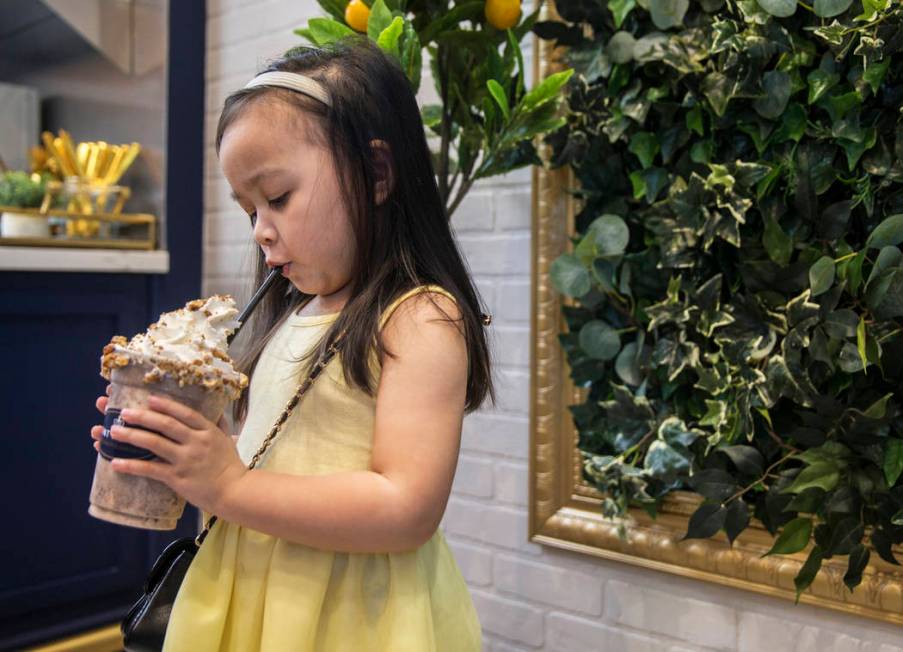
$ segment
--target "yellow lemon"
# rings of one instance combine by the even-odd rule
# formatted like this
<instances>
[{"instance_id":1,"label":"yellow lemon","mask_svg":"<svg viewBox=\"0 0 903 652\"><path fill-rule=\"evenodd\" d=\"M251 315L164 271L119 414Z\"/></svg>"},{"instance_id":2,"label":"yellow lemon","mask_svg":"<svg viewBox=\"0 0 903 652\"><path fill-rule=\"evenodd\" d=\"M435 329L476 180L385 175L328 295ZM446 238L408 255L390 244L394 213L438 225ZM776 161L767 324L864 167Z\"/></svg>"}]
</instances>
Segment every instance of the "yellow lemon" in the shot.
<instances>
[{"instance_id":1,"label":"yellow lemon","mask_svg":"<svg viewBox=\"0 0 903 652\"><path fill-rule=\"evenodd\" d=\"M520 0L488 0L485 4L485 15L489 23L494 27L500 30L504 30L513 27L518 23L521 12L521 4Z\"/></svg>"},{"instance_id":2,"label":"yellow lemon","mask_svg":"<svg viewBox=\"0 0 903 652\"><path fill-rule=\"evenodd\" d=\"M370 9L360 0L350 0L345 10L345 20L349 27L358 32L364 33L367 32L368 21L370 13Z\"/></svg>"}]
</instances>

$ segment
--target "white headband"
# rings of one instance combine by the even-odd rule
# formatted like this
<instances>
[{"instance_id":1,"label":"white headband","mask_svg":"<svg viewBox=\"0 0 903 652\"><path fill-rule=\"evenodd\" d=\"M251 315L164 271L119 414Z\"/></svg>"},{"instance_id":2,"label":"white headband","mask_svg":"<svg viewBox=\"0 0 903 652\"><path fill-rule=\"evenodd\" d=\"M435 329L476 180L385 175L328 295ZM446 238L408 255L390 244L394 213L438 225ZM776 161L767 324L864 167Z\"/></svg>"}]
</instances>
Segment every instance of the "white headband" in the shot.
<instances>
[{"instance_id":1,"label":"white headband","mask_svg":"<svg viewBox=\"0 0 903 652\"><path fill-rule=\"evenodd\" d=\"M261 73L246 84L244 88L249 88L261 86L272 86L285 88L303 93L314 98L331 107L331 100L328 93L321 83L309 77L296 73L276 71Z\"/></svg>"}]
</instances>

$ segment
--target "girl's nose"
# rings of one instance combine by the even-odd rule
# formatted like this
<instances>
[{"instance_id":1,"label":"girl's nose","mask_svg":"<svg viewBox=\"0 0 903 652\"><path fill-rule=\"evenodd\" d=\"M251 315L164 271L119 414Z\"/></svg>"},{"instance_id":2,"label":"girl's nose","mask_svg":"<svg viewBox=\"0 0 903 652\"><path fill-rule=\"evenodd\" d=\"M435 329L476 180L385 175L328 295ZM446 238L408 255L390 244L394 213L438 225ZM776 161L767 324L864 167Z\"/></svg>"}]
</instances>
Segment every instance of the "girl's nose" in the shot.
<instances>
[{"instance_id":1,"label":"girl's nose","mask_svg":"<svg viewBox=\"0 0 903 652\"><path fill-rule=\"evenodd\" d=\"M258 245L263 246L269 246L276 242L276 232L271 223L264 219L261 219L259 215L254 225L253 232L253 236Z\"/></svg>"}]
</instances>

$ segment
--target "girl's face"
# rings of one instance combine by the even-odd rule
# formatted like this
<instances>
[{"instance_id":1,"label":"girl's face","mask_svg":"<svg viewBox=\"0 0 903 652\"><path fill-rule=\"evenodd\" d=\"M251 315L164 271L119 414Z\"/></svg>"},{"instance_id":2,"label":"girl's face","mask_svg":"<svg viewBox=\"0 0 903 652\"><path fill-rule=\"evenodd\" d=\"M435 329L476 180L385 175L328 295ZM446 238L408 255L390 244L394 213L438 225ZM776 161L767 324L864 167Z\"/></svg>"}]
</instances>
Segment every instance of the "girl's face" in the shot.
<instances>
[{"instance_id":1,"label":"girl's face","mask_svg":"<svg viewBox=\"0 0 903 652\"><path fill-rule=\"evenodd\" d=\"M343 201L330 152L322 145L319 131L305 114L280 102L267 99L253 103L227 128L221 142L219 154L222 170L232 189L232 196L251 217L254 238L262 250L270 267L283 265L283 273L300 292L338 299L349 292L356 246L349 216Z\"/></svg>"}]
</instances>

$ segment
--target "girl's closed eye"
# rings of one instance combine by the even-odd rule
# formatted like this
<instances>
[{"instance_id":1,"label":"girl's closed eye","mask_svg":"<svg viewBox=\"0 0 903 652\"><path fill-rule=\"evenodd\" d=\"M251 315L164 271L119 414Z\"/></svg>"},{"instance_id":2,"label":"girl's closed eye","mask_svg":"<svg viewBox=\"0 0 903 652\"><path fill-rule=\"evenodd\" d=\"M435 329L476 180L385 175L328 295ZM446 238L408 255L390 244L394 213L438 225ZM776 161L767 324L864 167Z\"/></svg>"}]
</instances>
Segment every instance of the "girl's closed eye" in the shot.
<instances>
[{"instance_id":1,"label":"girl's closed eye","mask_svg":"<svg viewBox=\"0 0 903 652\"><path fill-rule=\"evenodd\" d=\"M284 207L287 202L290 195L292 191L288 191L275 198L268 201L269 207L275 210L278 210Z\"/></svg>"},{"instance_id":2,"label":"girl's closed eye","mask_svg":"<svg viewBox=\"0 0 903 652\"><path fill-rule=\"evenodd\" d=\"M269 207L274 210L281 210L286 204L291 193L291 191L287 191L273 199L267 200ZM253 211L249 213L249 217L252 227L256 224L257 215L257 211Z\"/></svg>"}]
</instances>

